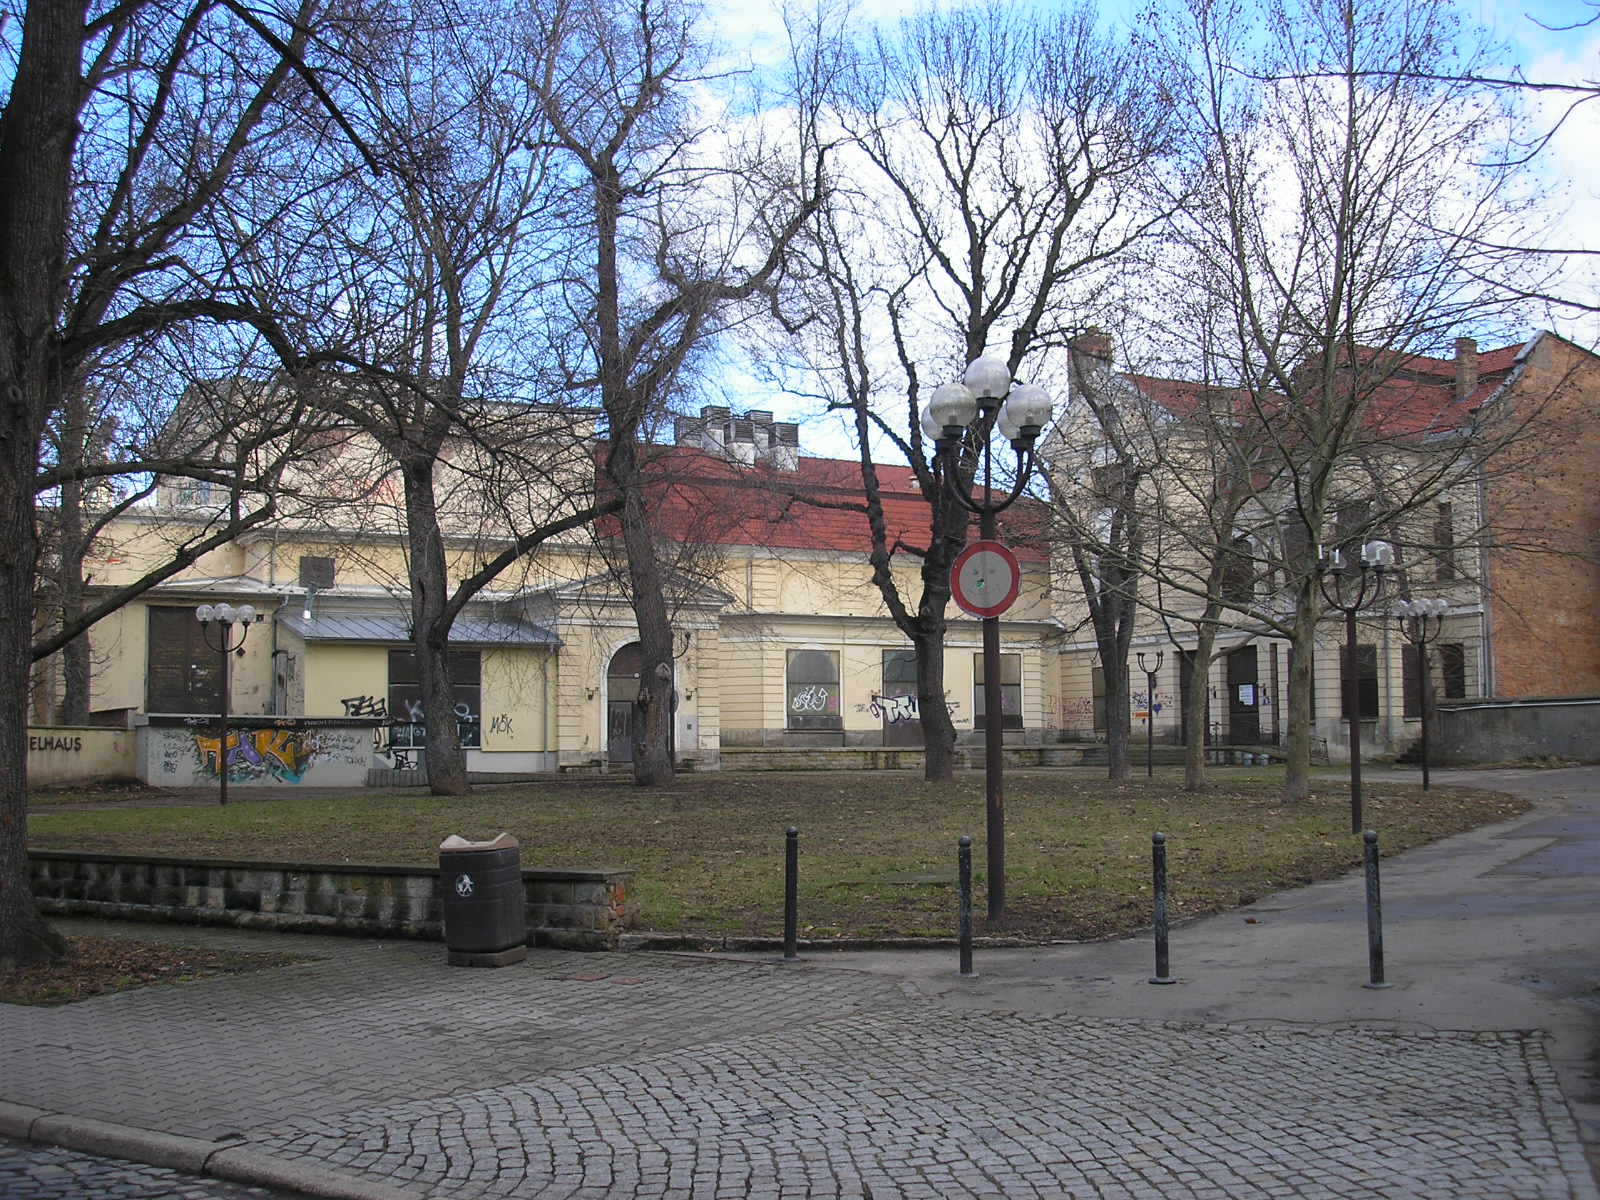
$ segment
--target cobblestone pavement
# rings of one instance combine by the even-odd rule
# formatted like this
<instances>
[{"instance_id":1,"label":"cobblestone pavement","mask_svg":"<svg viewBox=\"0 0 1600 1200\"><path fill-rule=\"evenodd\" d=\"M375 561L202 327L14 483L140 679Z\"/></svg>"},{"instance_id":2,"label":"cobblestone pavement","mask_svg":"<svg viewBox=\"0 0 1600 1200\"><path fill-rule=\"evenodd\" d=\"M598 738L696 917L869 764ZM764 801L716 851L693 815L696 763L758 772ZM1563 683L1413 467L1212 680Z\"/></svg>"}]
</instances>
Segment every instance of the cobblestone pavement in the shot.
<instances>
[{"instance_id":1,"label":"cobblestone pavement","mask_svg":"<svg viewBox=\"0 0 1600 1200\"><path fill-rule=\"evenodd\" d=\"M1539 1034L1088 1018L1065 1011L1019 1013L1021 996L995 980L960 1002L924 994L901 979L845 969L660 954L596 955L533 951L525 963L493 971L449 968L439 945L71 921L63 929L198 944L307 951L319 961L238 976L125 992L59 1008L6 1008L0 1021L0 1098L18 1104L208 1139L432 1197L755 1197L1169 1197L1179 1200L1298 1197L1463 1197L1481 1200L1600 1200ZM184 1191L176 1180L169 1195L246 1196L247 1190Z\"/></svg>"},{"instance_id":2,"label":"cobblestone pavement","mask_svg":"<svg viewBox=\"0 0 1600 1200\"><path fill-rule=\"evenodd\" d=\"M763 1037L742 1037L630 1063L559 1072L526 1084L352 1113L331 1125L311 1122L260 1137L258 1146L420 1186L433 1196L938 1197L1495 1197L1528 1200L1574 1196L1573 1180L1585 1174L1574 1130L1537 1039L1515 1034L1411 1036L1355 1031L1248 1029L1073 1020L928 1008L834 1019Z\"/></svg>"},{"instance_id":3,"label":"cobblestone pavement","mask_svg":"<svg viewBox=\"0 0 1600 1200\"><path fill-rule=\"evenodd\" d=\"M37 1145L0 1138L0 1195L10 1200L81 1200L87 1196L102 1200L300 1200L288 1193L230 1184L171 1170L76 1152L53 1146Z\"/></svg>"},{"instance_id":4,"label":"cobblestone pavement","mask_svg":"<svg viewBox=\"0 0 1600 1200\"><path fill-rule=\"evenodd\" d=\"M0 1024L0 1060L9 1068L0 1097L14 1103L208 1139L235 1136L288 1113L318 1118L373 1106L521 1082L559 1070L687 1047L896 1002L903 993L899 983L850 973L807 973L772 965L713 962L665 955L615 956L535 950L523 964L494 970L451 968L439 944L181 929L100 922L60 922L63 930L324 955L319 961L231 977L117 993L62 1007L7 1008Z\"/></svg>"}]
</instances>

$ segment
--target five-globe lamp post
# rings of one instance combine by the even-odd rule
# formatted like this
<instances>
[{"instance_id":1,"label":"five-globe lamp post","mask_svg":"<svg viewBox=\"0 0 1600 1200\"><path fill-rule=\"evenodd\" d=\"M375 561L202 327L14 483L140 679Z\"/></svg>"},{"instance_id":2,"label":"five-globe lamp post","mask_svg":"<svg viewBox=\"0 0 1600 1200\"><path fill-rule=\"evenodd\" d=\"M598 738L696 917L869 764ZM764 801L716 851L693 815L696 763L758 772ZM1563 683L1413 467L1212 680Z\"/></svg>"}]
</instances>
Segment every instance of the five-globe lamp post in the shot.
<instances>
[{"instance_id":1,"label":"five-globe lamp post","mask_svg":"<svg viewBox=\"0 0 1600 1200\"><path fill-rule=\"evenodd\" d=\"M260 618L254 606L244 604L237 607L224 603L215 605L201 605L195 610L206 645L221 656L220 723L217 766L219 778L219 803L226 806L228 782L228 724L231 686L230 677L230 655L243 655L243 646L251 625ZM237 622L240 627L237 640L233 639L233 626ZM216 635L213 641L213 626Z\"/></svg>"},{"instance_id":2,"label":"five-globe lamp post","mask_svg":"<svg viewBox=\"0 0 1600 1200\"><path fill-rule=\"evenodd\" d=\"M1430 786L1430 768L1428 735L1431 689L1427 645L1440 637L1444 617L1449 605L1441 596L1414 600L1402 600L1397 604L1395 613L1401 633L1416 649L1418 662L1420 738L1423 789L1428 790Z\"/></svg>"},{"instance_id":3,"label":"five-globe lamp post","mask_svg":"<svg viewBox=\"0 0 1600 1200\"><path fill-rule=\"evenodd\" d=\"M961 383L949 383L936 388L921 416L922 427L935 443L935 467L958 502L980 519L980 540L996 543L997 516L1020 497L1035 466L1034 445L1051 412L1051 396L1038 384L1013 383L1009 366L1001 359L983 356L968 364ZM953 580L953 589L964 608L981 616L984 677L987 889L989 922L1000 922L1005 913L1002 676L1000 665L999 614L1015 599L1015 577L1007 593L995 596L995 604L970 605L962 600L962 590ZM993 453L989 435L996 426L1016 454L1016 469L1011 483L997 498L993 485ZM1014 557L997 544L991 555L1016 567ZM975 495L981 469L981 497ZM963 471L964 448L971 450Z\"/></svg>"},{"instance_id":4,"label":"five-globe lamp post","mask_svg":"<svg viewBox=\"0 0 1600 1200\"><path fill-rule=\"evenodd\" d=\"M1382 594L1385 571L1395 562L1392 547L1381 541L1370 541L1361 548L1359 561L1353 570L1339 548L1326 557L1318 547L1317 573L1322 594L1329 606L1343 613L1345 618L1345 666L1343 674L1345 703L1350 727L1350 767L1352 832L1360 834L1363 827L1361 780L1360 711L1357 671L1357 642L1356 615L1362 609L1376 604Z\"/></svg>"}]
</instances>

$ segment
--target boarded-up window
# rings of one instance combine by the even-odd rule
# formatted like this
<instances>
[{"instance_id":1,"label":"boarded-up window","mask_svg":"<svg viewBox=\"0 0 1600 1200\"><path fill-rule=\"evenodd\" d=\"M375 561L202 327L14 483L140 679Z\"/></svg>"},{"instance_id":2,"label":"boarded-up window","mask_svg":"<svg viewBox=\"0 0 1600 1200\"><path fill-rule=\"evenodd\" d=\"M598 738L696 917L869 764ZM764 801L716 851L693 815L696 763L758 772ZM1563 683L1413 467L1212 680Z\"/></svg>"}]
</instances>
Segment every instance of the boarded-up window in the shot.
<instances>
[{"instance_id":1,"label":"boarded-up window","mask_svg":"<svg viewBox=\"0 0 1600 1200\"><path fill-rule=\"evenodd\" d=\"M220 712L222 667L220 654L206 645L195 607L152 606L148 610L148 660L146 712L211 714Z\"/></svg>"},{"instance_id":2,"label":"boarded-up window","mask_svg":"<svg viewBox=\"0 0 1600 1200\"><path fill-rule=\"evenodd\" d=\"M1093 728L1096 733L1103 733L1107 731L1107 716L1106 683L1102 666L1094 666L1091 670L1091 681L1093 701Z\"/></svg>"},{"instance_id":3,"label":"boarded-up window","mask_svg":"<svg viewBox=\"0 0 1600 1200\"><path fill-rule=\"evenodd\" d=\"M1020 654L1000 654L999 659L1001 690L1002 729L1023 729L1021 706ZM975 654L974 671L974 728L980 730L987 729L987 716L985 698L985 682L984 655Z\"/></svg>"},{"instance_id":4,"label":"boarded-up window","mask_svg":"<svg viewBox=\"0 0 1600 1200\"><path fill-rule=\"evenodd\" d=\"M391 722L392 744L397 747L425 747L426 740L420 681L415 651L409 649L390 649L389 654L388 710ZM452 651L447 653L447 666L460 744L464 747L481 746L481 659L478 651Z\"/></svg>"},{"instance_id":5,"label":"boarded-up window","mask_svg":"<svg viewBox=\"0 0 1600 1200\"><path fill-rule=\"evenodd\" d=\"M334 587L336 568L335 558L324 556L301 556L299 560L299 583L302 588L327 589Z\"/></svg>"},{"instance_id":6,"label":"boarded-up window","mask_svg":"<svg viewBox=\"0 0 1600 1200\"><path fill-rule=\"evenodd\" d=\"M1376 647L1371 644L1361 644L1356 647L1356 666L1357 700L1361 721L1377 720L1379 708L1379 696ZM1341 671L1341 719L1350 720L1349 702L1345 671L1348 664L1348 649L1342 646L1340 651Z\"/></svg>"},{"instance_id":7,"label":"boarded-up window","mask_svg":"<svg viewBox=\"0 0 1600 1200\"><path fill-rule=\"evenodd\" d=\"M1453 581L1457 576L1453 508L1450 502L1441 502L1437 507L1435 530L1437 580L1441 582Z\"/></svg>"},{"instance_id":8,"label":"boarded-up window","mask_svg":"<svg viewBox=\"0 0 1600 1200\"><path fill-rule=\"evenodd\" d=\"M799 730L842 730L842 713L840 695L838 655L836 651L812 650L790 650L787 659L786 690L786 720L788 728Z\"/></svg>"},{"instance_id":9,"label":"boarded-up window","mask_svg":"<svg viewBox=\"0 0 1600 1200\"><path fill-rule=\"evenodd\" d=\"M1230 546L1221 552L1225 555L1221 580L1221 599L1228 604L1246 606L1252 602L1254 589L1254 565L1251 542L1247 535L1233 538Z\"/></svg>"},{"instance_id":10,"label":"boarded-up window","mask_svg":"<svg viewBox=\"0 0 1600 1200\"><path fill-rule=\"evenodd\" d=\"M1442 643L1437 646L1440 682L1440 690L1444 698L1451 699L1463 698L1467 695L1464 645L1460 643Z\"/></svg>"},{"instance_id":11,"label":"boarded-up window","mask_svg":"<svg viewBox=\"0 0 1600 1200\"><path fill-rule=\"evenodd\" d=\"M1406 644L1402 649L1403 699L1403 716L1411 720L1422 716L1422 697L1421 656L1419 648L1413 644ZM1430 654L1430 683L1437 683L1433 672L1434 665Z\"/></svg>"}]
</instances>

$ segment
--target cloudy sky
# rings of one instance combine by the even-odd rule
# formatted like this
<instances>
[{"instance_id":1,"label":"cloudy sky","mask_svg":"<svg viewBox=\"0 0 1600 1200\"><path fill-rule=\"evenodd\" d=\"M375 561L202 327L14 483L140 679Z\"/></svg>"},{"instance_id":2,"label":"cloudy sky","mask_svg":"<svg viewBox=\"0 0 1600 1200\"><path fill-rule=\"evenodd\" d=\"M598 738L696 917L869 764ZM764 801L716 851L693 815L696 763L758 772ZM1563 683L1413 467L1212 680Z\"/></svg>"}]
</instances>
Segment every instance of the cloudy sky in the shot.
<instances>
[{"instance_id":1,"label":"cloudy sky","mask_svg":"<svg viewBox=\"0 0 1600 1200\"><path fill-rule=\"evenodd\" d=\"M1503 70L1537 82L1582 83L1600 80L1600 0L1462 0L1462 17L1483 24L1504 46ZM1538 158L1538 168L1557 199L1548 212L1548 245L1600 250L1600 100L1567 112L1572 96L1529 94L1524 100L1544 128L1561 127ZM763 0L708 0L716 28L735 59L742 64L782 61L784 40L778 11ZM1556 311L1539 315L1536 322L1589 345L1600 345L1600 318ZM749 381L729 377L726 401L736 407L769 407L791 417L806 417L806 410L779 397L758 394ZM1566 292L1600 302L1600 257L1566 258ZM803 440L808 452L851 455L850 438L835 423L809 422ZM865 19L891 21L918 8L920 0L857 0L855 11ZM1143 5L1136 0L1102 0L1100 10L1106 22L1129 24Z\"/></svg>"}]
</instances>

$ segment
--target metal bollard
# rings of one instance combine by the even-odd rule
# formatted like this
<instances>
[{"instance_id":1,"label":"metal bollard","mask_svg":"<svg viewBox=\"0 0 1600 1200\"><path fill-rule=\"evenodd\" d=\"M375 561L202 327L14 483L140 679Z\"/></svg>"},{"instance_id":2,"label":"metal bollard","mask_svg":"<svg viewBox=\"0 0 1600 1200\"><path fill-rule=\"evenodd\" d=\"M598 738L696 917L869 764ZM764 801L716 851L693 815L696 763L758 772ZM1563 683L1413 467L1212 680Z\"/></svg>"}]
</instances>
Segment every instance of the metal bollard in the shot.
<instances>
[{"instance_id":1,"label":"metal bollard","mask_svg":"<svg viewBox=\"0 0 1600 1200\"><path fill-rule=\"evenodd\" d=\"M1393 986L1385 980L1377 833L1368 829L1363 835L1364 846L1369 961L1369 982L1362 986L1371 989L1384 989Z\"/></svg>"},{"instance_id":2,"label":"metal bollard","mask_svg":"<svg viewBox=\"0 0 1600 1200\"><path fill-rule=\"evenodd\" d=\"M786 832L786 858L784 947L783 962L798 962L797 938L798 832L797 827L789 827Z\"/></svg>"},{"instance_id":3,"label":"metal bollard","mask_svg":"<svg viewBox=\"0 0 1600 1200\"><path fill-rule=\"evenodd\" d=\"M959 840L958 862L959 866L959 936L960 976L974 976L972 944L972 838L964 835Z\"/></svg>"},{"instance_id":4,"label":"metal bollard","mask_svg":"<svg viewBox=\"0 0 1600 1200\"><path fill-rule=\"evenodd\" d=\"M1152 984L1173 984L1178 981L1170 975L1168 933L1166 839L1162 832L1154 832L1152 839L1152 861L1153 869L1155 948L1155 975L1148 980Z\"/></svg>"}]
</instances>

